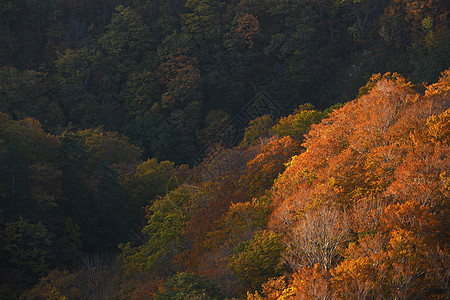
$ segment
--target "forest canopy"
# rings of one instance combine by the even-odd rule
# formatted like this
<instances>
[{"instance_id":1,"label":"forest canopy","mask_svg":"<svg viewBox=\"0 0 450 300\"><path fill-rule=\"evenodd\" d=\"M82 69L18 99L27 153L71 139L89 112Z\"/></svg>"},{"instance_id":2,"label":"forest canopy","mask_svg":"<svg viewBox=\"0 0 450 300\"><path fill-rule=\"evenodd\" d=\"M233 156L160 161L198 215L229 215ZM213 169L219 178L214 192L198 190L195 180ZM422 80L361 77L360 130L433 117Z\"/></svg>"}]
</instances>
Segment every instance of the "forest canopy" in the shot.
<instances>
[{"instance_id":1,"label":"forest canopy","mask_svg":"<svg viewBox=\"0 0 450 300\"><path fill-rule=\"evenodd\" d=\"M259 137L259 142L228 148L218 145L194 168L154 159L139 161L140 150L125 137L101 128L66 132L56 136L45 132L39 122L31 118L15 121L2 113L1 120L1 252L2 298L14 298L23 289L22 299L47 299L55 293L59 298L131 298L182 299L204 295L205 299L245 298L254 299L369 298L414 297L444 299L449 296L446 281L449 274L448 223L450 187L449 171L450 70L446 70L437 83L418 88L397 74L374 75L355 100L326 111L319 111L311 105L302 106L287 117L270 122L263 116L246 129L245 136Z\"/></svg>"},{"instance_id":2,"label":"forest canopy","mask_svg":"<svg viewBox=\"0 0 450 300\"><path fill-rule=\"evenodd\" d=\"M360 87L366 83L374 73L398 72L416 84L436 82L440 75L450 64L450 39L448 25L448 2L441 0L292 1L254 0L231 1L177 0L166 1L116 0L95 1L79 0L4 0L0 6L0 110L16 120L31 117L37 119L48 133L59 134L70 128L79 130L102 127L107 131L116 131L129 137L132 143L143 149L143 159L151 158L195 165L224 132L237 117L241 132L253 118L267 114L285 117L300 105L310 103L321 110L354 99ZM242 113L263 93L271 99L270 110L254 109L244 117ZM231 146L238 144L240 140L234 140Z\"/></svg>"},{"instance_id":3,"label":"forest canopy","mask_svg":"<svg viewBox=\"0 0 450 300\"><path fill-rule=\"evenodd\" d=\"M375 299L449 299L450 102L450 40L447 2L440 0L288 1L120 0L91 1L83 0L4 0L0 5L0 286L0 299Z\"/></svg>"}]
</instances>

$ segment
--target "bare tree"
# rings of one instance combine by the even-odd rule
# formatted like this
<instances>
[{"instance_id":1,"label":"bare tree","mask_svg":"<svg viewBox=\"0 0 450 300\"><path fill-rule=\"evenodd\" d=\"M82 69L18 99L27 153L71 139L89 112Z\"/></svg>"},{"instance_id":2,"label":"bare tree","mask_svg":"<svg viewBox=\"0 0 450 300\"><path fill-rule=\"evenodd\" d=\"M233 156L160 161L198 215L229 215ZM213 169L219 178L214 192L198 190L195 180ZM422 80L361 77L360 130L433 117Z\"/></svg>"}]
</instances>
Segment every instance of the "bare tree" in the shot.
<instances>
[{"instance_id":1,"label":"bare tree","mask_svg":"<svg viewBox=\"0 0 450 300\"><path fill-rule=\"evenodd\" d=\"M77 277L79 289L84 299L112 299L117 295L119 287L120 273L120 267L116 257L112 255L102 254L87 254L83 259L82 265Z\"/></svg>"},{"instance_id":2,"label":"bare tree","mask_svg":"<svg viewBox=\"0 0 450 300\"><path fill-rule=\"evenodd\" d=\"M284 255L284 259L292 268L297 269L307 266L312 267L317 264L326 271L330 270L341 250L341 246L346 242L350 229L347 214L334 207L323 207L316 210L310 210L305 213L303 218L295 225L289 233L287 246L287 250Z\"/></svg>"}]
</instances>

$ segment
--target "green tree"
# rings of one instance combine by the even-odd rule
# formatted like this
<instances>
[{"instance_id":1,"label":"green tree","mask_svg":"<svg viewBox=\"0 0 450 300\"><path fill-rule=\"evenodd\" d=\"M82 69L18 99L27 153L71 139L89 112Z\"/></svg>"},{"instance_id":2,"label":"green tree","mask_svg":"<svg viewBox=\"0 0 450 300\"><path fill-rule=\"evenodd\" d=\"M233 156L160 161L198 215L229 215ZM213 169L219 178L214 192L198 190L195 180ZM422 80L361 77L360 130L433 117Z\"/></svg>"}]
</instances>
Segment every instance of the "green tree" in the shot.
<instances>
[{"instance_id":1,"label":"green tree","mask_svg":"<svg viewBox=\"0 0 450 300\"><path fill-rule=\"evenodd\" d=\"M0 255L2 258L0 265L1 272L0 278L2 283L5 284L15 293L35 282L41 276L47 273L50 259L49 254L50 241L48 230L42 223L33 224L21 217L16 221L6 223L0 232Z\"/></svg>"},{"instance_id":2,"label":"green tree","mask_svg":"<svg viewBox=\"0 0 450 300\"><path fill-rule=\"evenodd\" d=\"M221 23L223 19L224 3L219 0L210 1L202 0L188 0L185 5L190 11L182 16L183 20L183 31L192 34L194 39L202 46L202 45L206 46L206 43L211 42L215 43L219 40L222 28Z\"/></svg>"},{"instance_id":3,"label":"green tree","mask_svg":"<svg viewBox=\"0 0 450 300\"><path fill-rule=\"evenodd\" d=\"M254 145L261 141L264 138L268 138L272 137L274 133L271 129L275 124L275 123L270 115L263 115L251 121L245 129L244 137L240 145Z\"/></svg>"},{"instance_id":4,"label":"green tree","mask_svg":"<svg viewBox=\"0 0 450 300\"><path fill-rule=\"evenodd\" d=\"M272 130L281 136L289 136L295 140L300 141L304 139L305 134L307 134L311 125L319 123L325 116L325 114L316 110L300 110L293 113L286 117L281 118Z\"/></svg>"},{"instance_id":5,"label":"green tree","mask_svg":"<svg viewBox=\"0 0 450 300\"><path fill-rule=\"evenodd\" d=\"M280 263L281 254L284 248L278 235L271 231L260 231L250 240L242 243L237 246L232 257L230 258L229 267L233 269L237 277L243 286L248 290L255 290L260 288L262 284L272 277L281 276L282 267Z\"/></svg>"},{"instance_id":6,"label":"green tree","mask_svg":"<svg viewBox=\"0 0 450 300\"><path fill-rule=\"evenodd\" d=\"M133 71L139 71L135 69L142 63L145 63L151 57L152 41L150 33L150 28L143 21L139 13L131 8L120 5L116 7L110 23L107 27L107 32L99 38L99 42L108 54L105 63L114 65L115 73L107 74L112 76L114 84L118 81L126 80L126 77Z\"/></svg>"},{"instance_id":7,"label":"green tree","mask_svg":"<svg viewBox=\"0 0 450 300\"><path fill-rule=\"evenodd\" d=\"M191 192L189 188L185 186L181 187L169 193L164 197L157 200L148 208L148 222L142 231L144 236L145 242L137 245L131 242L121 246L122 253L121 258L125 268L129 271L138 271L145 272L154 276L159 274L164 275L173 274L173 270L172 261L176 255L180 253L185 246L183 243L183 234L185 231L186 223L189 219L190 215L188 208L190 203L191 196Z\"/></svg>"},{"instance_id":8,"label":"green tree","mask_svg":"<svg viewBox=\"0 0 450 300\"><path fill-rule=\"evenodd\" d=\"M128 237L128 228L131 220L128 206L125 199L126 191L119 183L117 171L111 166L116 166L128 171L127 164L138 163L139 148L129 144L127 139L116 133L110 132L105 133L99 129L89 129L77 133L67 132L60 137L61 145L60 151L62 168L62 182L63 196L67 199L65 203L66 215L72 218L75 223L80 226L81 238L84 249L88 252L114 250L119 242L125 242Z\"/></svg>"},{"instance_id":9,"label":"green tree","mask_svg":"<svg viewBox=\"0 0 450 300\"><path fill-rule=\"evenodd\" d=\"M119 243L128 241L129 236L128 229L131 219L131 215L127 204L125 200L125 189L119 184L117 172L113 169L105 162L100 162L95 169L92 180L95 184L93 198L91 201L88 213L91 214L84 225L91 230L84 232L85 245L86 249L99 251L104 250L114 251Z\"/></svg>"},{"instance_id":10,"label":"green tree","mask_svg":"<svg viewBox=\"0 0 450 300\"><path fill-rule=\"evenodd\" d=\"M164 196L172 190L177 188L185 182L188 169L186 165L176 167L175 164L169 161L163 161L159 162L154 158L146 161L137 166L136 172L126 175L124 185L127 190L127 199L130 209L138 221L143 221L144 215L144 209L147 205L151 205L154 200L159 196Z\"/></svg>"},{"instance_id":11,"label":"green tree","mask_svg":"<svg viewBox=\"0 0 450 300\"><path fill-rule=\"evenodd\" d=\"M63 207L66 215L72 218L73 222L78 226L80 226L81 238L83 249L88 250L84 247L90 243L87 238L95 228L89 227L89 219L96 216L90 215L89 207L89 201L92 197L92 191L87 185L86 162L86 151L78 142L75 134L71 132L65 132L60 138L61 146L59 150L60 154L62 174L62 186L63 196L66 200Z\"/></svg>"},{"instance_id":12,"label":"green tree","mask_svg":"<svg viewBox=\"0 0 450 300\"><path fill-rule=\"evenodd\" d=\"M186 50L181 50L166 56L158 71L160 82L165 85L165 91L161 97L161 103L158 110L161 118L167 120L167 122L173 129L183 155L183 161L189 161L197 149L196 133L200 128L200 118L203 107L203 80L198 65L197 59L189 56Z\"/></svg>"},{"instance_id":13,"label":"green tree","mask_svg":"<svg viewBox=\"0 0 450 300\"><path fill-rule=\"evenodd\" d=\"M125 108L127 112L125 117L127 121L134 122L145 119L153 114L151 108L159 100L161 93L157 79L154 73L149 71L143 71L138 73L131 73L128 78L126 85L122 90L120 95L123 99Z\"/></svg>"},{"instance_id":14,"label":"green tree","mask_svg":"<svg viewBox=\"0 0 450 300\"><path fill-rule=\"evenodd\" d=\"M39 207L30 198L30 162L38 152L36 143L34 143L33 138L26 129L18 124L18 122L11 120L7 115L0 113L0 174L0 206L4 211L7 220L15 220L18 216L23 215L27 218L35 218L35 210Z\"/></svg>"},{"instance_id":15,"label":"green tree","mask_svg":"<svg viewBox=\"0 0 450 300\"><path fill-rule=\"evenodd\" d=\"M166 299L174 300L193 299L199 300L216 299L225 299L220 289L216 283L206 277L184 272L172 277L162 285L160 290L154 298L163 300Z\"/></svg>"},{"instance_id":16,"label":"green tree","mask_svg":"<svg viewBox=\"0 0 450 300\"><path fill-rule=\"evenodd\" d=\"M124 130L131 140L135 144L143 149L143 157L154 157L161 161L168 160L183 164L182 154L182 150L176 138L175 130L163 119L155 115L150 115L143 118L138 118L124 126Z\"/></svg>"},{"instance_id":17,"label":"green tree","mask_svg":"<svg viewBox=\"0 0 450 300\"><path fill-rule=\"evenodd\" d=\"M56 69L56 74L61 77L64 84L76 85L84 89L92 89L92 83L94 74L97 70L102 56L99 50L95 49L82 48L76 50L68 49L58 55L58 58L55 63Z\"/></svg>"},{"instance_id":18,"label":"green tree","mask_svg":"<svg viewBox=\"0 0 450 300\"><path fill-rule=\"evenodd\" d=\"M0 111L6 113L16 120L31 117L39 119L46 129L54 129L64 123L65 117L62 110L61 105L53 96L50 81L46 74L30 70L26 71L21 71L13 67L0 67Z\"/></svg>"},{"instance_id":19,"label":"green tree","mask_svg":"<svg viewBox=\"0 0 450 300\"><path fill-rule=\"evenodd\" d=\"M127 137L116 132L110 131L106 131L102 128L93 128L91 129L82 130L77 132L75 138L82 148L85 149L87 161L86 162L86 167L92 172L100 162L106 162L117 169L125 168L130 165L135 165L139 162L141 154L141 149L131 144Z\"/></svg>"}]
</instances>

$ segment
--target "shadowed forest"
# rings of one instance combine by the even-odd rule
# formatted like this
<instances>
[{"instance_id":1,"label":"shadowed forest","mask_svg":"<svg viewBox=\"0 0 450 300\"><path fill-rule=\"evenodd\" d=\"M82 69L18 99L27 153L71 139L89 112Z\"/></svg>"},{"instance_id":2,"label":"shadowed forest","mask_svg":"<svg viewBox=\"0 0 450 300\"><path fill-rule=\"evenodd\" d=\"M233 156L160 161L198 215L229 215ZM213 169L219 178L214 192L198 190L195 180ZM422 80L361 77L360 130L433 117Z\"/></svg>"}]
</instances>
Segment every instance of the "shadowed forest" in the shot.
<instances>
[{"instance_id":1,"label":"shadowed forest","mask_svg":"<svg viewBox=\"0 0 450 300\"><path fill-rule=\"evenodd\" d=\"M449 5L445 0L230 0L44 0L2 0L0 10L0 299L446 299L450 298L450 159L450 52Z\"/></svg>"}]
</instances>

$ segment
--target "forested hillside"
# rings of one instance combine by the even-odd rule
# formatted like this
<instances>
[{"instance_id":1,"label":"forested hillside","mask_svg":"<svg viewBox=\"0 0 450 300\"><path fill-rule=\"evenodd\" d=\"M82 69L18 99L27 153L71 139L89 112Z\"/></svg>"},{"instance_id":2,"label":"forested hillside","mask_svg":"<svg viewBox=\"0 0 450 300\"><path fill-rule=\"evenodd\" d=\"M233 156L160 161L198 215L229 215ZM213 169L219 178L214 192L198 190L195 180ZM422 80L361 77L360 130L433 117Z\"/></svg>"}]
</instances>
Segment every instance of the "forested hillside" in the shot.
<instances>
[{"instance_id":1,"label":"forested hillside","mask_svg":"<svg viewBox=\"0 0 450 300\"><path fill-rule=\"evenodd\" d=\"M447 0L401 0L323 1L273 0L260 1L145 0L2 0L0 10L0 299L450 299L449 205L450 191L450 37Z\"/></svg>"},{"instance_id":2,"label":"forested hillside","mask_svg":"<svg viewBox=\"0 0 450 300\"><path fill-rule=\"evenodd\" d=\"M409 299L414 297L448 299L449 260L450 122L450 70L447 70L436 84L416 87L397 74L374 75L353 101L322 111L303 104L291 114L275 121L265 115L251 122L240 145L229 149L217 145L196 168L153 159L139 161L140 150L121 135L96 129L69 131L57 136L46 133L35 119L16 121L1 114L2 203L0 239L2 298L14 298L25 288L22 299L222 299L226 298L269 299L389 298Z\"/></svg>"},{"instance_id":3,"label":"forested hillside","mask_svg":"<svg viewBox=\"0 0 450 300\"><path fill-rule=\"evenodd\" d=\"M450 64L450 41L448 25L448 0L342 0L338 1L256 0L229 1L215 0L104 0L100 1L78 0L3 0L0 7L0 110L16 120L31 117L39 120L45 130L54 134L60 134L69 128L82 129L101 127L124 134L143 150L144 156L182 163L196 164L214 136L221 136L224 127L261 93L267 93L276 105L280 115L287 115L300 104L311 103L321 110L337 103L354 99L360 86L364 85L373 73L398 72L415 83L434 82ZM241 121L243 127L257 114Z\"/></svg>"}]
</instances>

